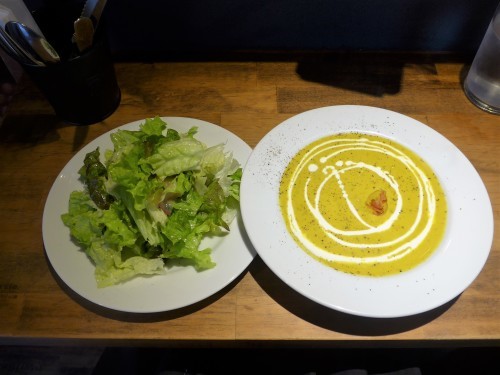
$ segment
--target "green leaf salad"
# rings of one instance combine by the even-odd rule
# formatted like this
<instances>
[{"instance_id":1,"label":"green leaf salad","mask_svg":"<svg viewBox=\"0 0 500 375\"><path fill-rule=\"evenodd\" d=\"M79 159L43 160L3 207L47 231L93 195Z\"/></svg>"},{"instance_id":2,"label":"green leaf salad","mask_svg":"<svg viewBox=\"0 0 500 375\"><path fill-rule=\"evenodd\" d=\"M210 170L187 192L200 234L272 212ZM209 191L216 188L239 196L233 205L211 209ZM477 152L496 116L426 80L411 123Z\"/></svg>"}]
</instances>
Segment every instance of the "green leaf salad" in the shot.
<instances>
[{"instance_id":1,"label":"green leaf salad","mask_svg":"<svg viewBox=\"0 0 500 375\"><path fill-rule=\"evenodd\" d=\"M196 126L183 135L170 127L159 117L144 120L138 131L118 130L110 135L114 149L104 151L102 163L99 147L87 154L79 173L86 189L71 192L68 212L62 215L63 223L70 228L71 236L84 250L95 265L95 277L98 287L106 287L120 283L139 275L164 274L166 261L192 267L199 271L207 270L215 266L210 248L200 249L200 243L205 236L225 234L239 207L239 192L242 170L237 160L220 145L209 147L195 138Z\"/></svg>"}]
</instances>

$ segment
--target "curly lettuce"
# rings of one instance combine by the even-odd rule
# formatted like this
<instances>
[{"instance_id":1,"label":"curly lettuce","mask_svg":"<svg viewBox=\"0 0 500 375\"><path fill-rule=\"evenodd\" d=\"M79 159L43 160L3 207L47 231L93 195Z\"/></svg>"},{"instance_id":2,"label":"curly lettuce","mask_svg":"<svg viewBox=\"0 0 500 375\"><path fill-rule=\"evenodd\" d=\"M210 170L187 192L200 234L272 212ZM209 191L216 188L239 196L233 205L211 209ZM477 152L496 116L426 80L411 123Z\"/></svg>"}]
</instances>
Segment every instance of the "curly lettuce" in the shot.
<instances>
[{"instance_id":1,"label":"curly lettuce","mask_svg":"<svg viewBox=\"0 0 500 375\"><path fill-rule=\"evenodd\" d=\"M69 227L72 238L79 244L95 265L95 277L98 287L105 287L124 282L137 276L161 274L165 272L165 263L174 260L179 264L194 267L198 272L215 267L210 248L199 249L204 236L225 234L239 207L239 192L242 170L237 160L220 145L209 147L195 138L198 129L194 127L184 134L170 128L160 117L146 119L137 131L119 130L111 134L113 149L104 151L104 162L100 161L99 148L87 154L84 164L79 172L86 190L71 192L68 212L62 215L63 223Z\"/></svg>"}]
</instances>

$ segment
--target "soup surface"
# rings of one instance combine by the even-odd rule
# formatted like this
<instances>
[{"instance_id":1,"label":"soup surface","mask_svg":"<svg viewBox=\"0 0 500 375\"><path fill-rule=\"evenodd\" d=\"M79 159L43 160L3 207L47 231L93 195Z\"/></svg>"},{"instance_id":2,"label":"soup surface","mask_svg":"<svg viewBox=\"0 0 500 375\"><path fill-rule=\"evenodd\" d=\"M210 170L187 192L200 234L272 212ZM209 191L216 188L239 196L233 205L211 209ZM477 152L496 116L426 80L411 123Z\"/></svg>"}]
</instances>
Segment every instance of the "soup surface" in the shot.
<instances>
[{"instance_id":1,"label":"soup surface","mask_svg":"<svg viewBox=\"0 0 500 375\"><path fill-rule=\"evenodd\" d=\"M343 272L367 276L381 276L399 273L413 268L424 261L436 250L443 238L446 226L447 214L446 197L437 177L427 163L409 149L391 140L373 135L353 133L343 133L322 138L308 145L297 153L286 168L281 179L279 200L283 217L292 236L302 249L319 261Z\"/></svg>"}]
</instances>

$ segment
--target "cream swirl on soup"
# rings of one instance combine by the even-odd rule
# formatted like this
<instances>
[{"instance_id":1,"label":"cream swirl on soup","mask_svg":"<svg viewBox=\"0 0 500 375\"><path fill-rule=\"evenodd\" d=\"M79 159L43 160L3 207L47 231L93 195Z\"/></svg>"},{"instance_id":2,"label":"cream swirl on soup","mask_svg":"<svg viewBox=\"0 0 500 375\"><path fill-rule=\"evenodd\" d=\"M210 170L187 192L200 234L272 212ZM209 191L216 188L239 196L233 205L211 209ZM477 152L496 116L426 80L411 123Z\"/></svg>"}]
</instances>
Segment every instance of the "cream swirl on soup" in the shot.
<instances>
[{"instance_id":1,"label":"cream swirl on soup","mask_svg":"<svg viewBox=\"0 0 500 375\"><path fill-rule=\"evenodd\" d=\"M343 133L319 139L298 152L286 168L280 184L280 206L288 229L301 248L318 260L339 270L360 275L378 276L397 273L413 268L430 256L442 240L446 226L447 206L444 192L435 174L427 163L412 151L394 141L374 135L351 133Z\"/></svg>"}]
</instances>

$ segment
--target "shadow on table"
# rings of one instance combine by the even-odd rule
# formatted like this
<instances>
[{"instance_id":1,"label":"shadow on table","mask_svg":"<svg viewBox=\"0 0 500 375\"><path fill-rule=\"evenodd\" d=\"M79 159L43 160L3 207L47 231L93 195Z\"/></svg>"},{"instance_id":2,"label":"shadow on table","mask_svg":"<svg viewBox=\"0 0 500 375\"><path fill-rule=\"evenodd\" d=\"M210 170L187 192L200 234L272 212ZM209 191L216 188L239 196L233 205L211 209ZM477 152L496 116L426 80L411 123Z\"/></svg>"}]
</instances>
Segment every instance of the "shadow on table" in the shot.
<instances>
[{"instance_id":1,"label":"shadow on table","mask_svg":"<svg viewBox=\"0 0 500 375\"><path fill-rule=\"evenodd\" d=\"M281 280L257 257L252 264L249 271L263 290L279 304L293 314L310 323L323 328L351 335L372 336L390 335L411 330L426 324L435 319L451 307L458 297L439 307L427 312L406 317L396 318L371 318L352 315L331 309L310 300L294 290Z\"/></svg>"},{"instance_id":2,"label":"shadow on table","mask_svg":"<svg viewBox=\"0 0 500 375\"><path fill-rule=\"evenodd\" d=\"M293 314L310 323L323 328L351 335L376 336L394 334L407 331L426 324L440 316L454 304L458 297L439 307L424 313L398 318L370 318L352 315L331 309L317 303L305 297L291 288L274 274L265 264L260 257L256 256L249 266L236 279L216 293L200 301L184 307L168 311L153 313L133 313L114 310L94 303L82 297L64 283L52 267L48 258L49 268L54 278L63 291L76 302L85 308L99 315L116 320L130 322L153 322L171 320L185 316L200 310L214 303L230 291L239 283L246 273L250 272L255 280L264 291L279 304ZM245 234L244 239L249 249L254 250Z\"/></svg>"},{"instance_id":3,"label":"shadow on table","mask_svg":"<svg viewBox=\"0 0 500 375\"><path fill-rule=\"evenodd\" d=\"M59 121L55 115L50 115L39 114L35 115L8 115L4 120L0 128L0 141L3 143L10 143L28 146L39 143L51 143L59 140L59 136L56 131Z\"/></svg>"},{"instance_id":4,"label":"shadow on table","mask_svg":"<svg viewBox=\"0 0 500 375\"><path fill-rule=\"evenodd\" d=\"M59 128L74 125L64 123L54 114L16 115L8 115L4 120L0 127L0 142L15 144L30 147L36 144L41 144L56 142L61 139L57 131ZM89 126L76 126L73 142L73 150L77 151L85 144L88 133Z\"/></svg>"},{"instance_id":5,"label":"shadow on table","mask_svg":"<svg viewBox=\"0 0 500 375\"><path fill-rule=\"evenodd\" d=\"M297 65L296 72L303 79L307 81L320 83L325 85L367 94L372 96L381 97L385 95L394 95L400 92L405 62L401 59L389 59L386 57L382 60L377 54L336 54L330 55L318 56L316 59L312 58L299 60Z\"/></svg>"},{"instance_id":6,"label":"shadow on table","mask_svg":"<svg viewBox=\"0 0 500 375\"><path fill-rule=\"evenodd\" d=\"M230 283L214 294L200 301L184 307L168 311L149 313L136 313L120 311L101 306L84 298L68 286L59 276L56 271L52 266L45 251L45 256L50 272L62 290L73 300L85 308L99 315L115 320L129 322L152 322L165 321L179 318L188 315L204 308L212 304L228 293L239 283L246 273L251 264L238 275ZM255 251L244 229L241 216L238 216L238 226L244 242L249 252L255 255Z\"/></svg>"},{"instance_id":7,"label":"shadow on table","mask_svg":"<svg viewBox=\"0 0 500 375\"><path fill-rule=\"evenodd\" d=\"M396 95L400 93L405 67L412 65L424 76L438 76L436 63L446 63L451 62L466 63L470 60L469 56L464 54L408 53L350 52L337 53L327 53L307 54L297 59L296 73L303 79L307 81L356 92L380 98L386 95ZM459 79L463 83L468 65L460 73Z\"/></svg>"},{"instance_id":8,"label":"shadow on table","mask_svg":"<svg viewBox=\"0 0 500 375\"><path fill-rule=\"evenodd\" d=\"M250 266L249 270L262 289L272 298L291 313L306 321L323 328L347 334L373 336L391 334L407 331L427 323L436 318L449 308L454 302L454 300L432 311L408 317L387 319L358 317L333 310L318 304L308 299L296 292L283 282L268 269L258 256ZM214 303L235 287L243 277L246 272L242 273L239 277L218 292L194 304L174 310L154 313L135 313L119 311L104 307L85 299L65 284L52 267L49 260L47 259L50 271L61 289L72 299L83 307L94 313L110 319L127 322L135 322L139 323L165 321L176 319L196 312Z\"/></svg>"},{"instance_id":9,"label":"shadow on table","mask_svg":"<svg viewBox=\"0 0 500 375\"><path fill-rule=\"evenodd\" d=\"M173 320L196 312L214 303L235 287L244 275L245 271L229 284L216 293L198 302L192 304L188 306L168 311L148 313L138 313L114 310L94 303L84 298L64 283L52 266L46 254L45 255L49 269L52 275L61 289L73 300L86 309L94 313L110 319L126 322L145 323Z\"/></svg>"}]
</instances>

